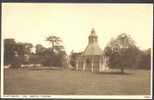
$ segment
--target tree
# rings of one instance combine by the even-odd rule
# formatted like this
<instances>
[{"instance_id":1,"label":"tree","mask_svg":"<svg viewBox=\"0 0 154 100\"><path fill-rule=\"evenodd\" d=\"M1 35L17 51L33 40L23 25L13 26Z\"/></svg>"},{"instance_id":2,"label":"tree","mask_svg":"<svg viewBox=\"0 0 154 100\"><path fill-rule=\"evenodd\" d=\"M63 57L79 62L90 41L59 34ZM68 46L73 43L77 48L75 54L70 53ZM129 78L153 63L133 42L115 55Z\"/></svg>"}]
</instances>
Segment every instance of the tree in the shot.
<instances>
[{"instance_id":1,"label":"tree","mask_svg":"<svg viewBox=\"0 0 154 100\"><path fill-rule=\"evenodd\" d=\"M71 66L75 68L77 58L80 56L81 56L82 52L74 52L73 49L70 55L70 62Z\"/></svg>"},{"instance_id":2,"label":"tree","mask_svg":"<svg viewBox=\"0 0 154 100\"><path fill-rule=\"evenodd\" d=\"M117 67L121 69L121 73L124 73L124 68L128 67L132 67L131 63L132 64L136 64L133 62L136 62L136 58L139 52L139 50L135 44L135 41L128 35L124 33L123 33L119 35L118 34L117 38L111 40L109 44L108 44L104 50L105 54L105 55L109 57L109 65L114 68L115 67Z\"/></svg>"},{"instance_id":3,"label":"tree","mask_svg":"<svg viewBox=\"0 0 154 100\"><path fill-rule=\"evenodd\" d=\"M140 58L139 61L139 65L141 69L150 69L151 65L151 48L149 48L143 51L141 51L139 58Z\"/></svg>"},{"instance_id":4,"label":"tree","mask_svg":"<svg viewBox=\"0 0 154 100\"><path fill-rule=\"evenodd\" d=\"M46 49L43 45L39 44L38 44L35 46L36 50L35 48L36 52L35 50L36 54L40 54L44 52Z\"/></svg>"},{"instance_id":5,"label":"tree","mask_svg":"<svg viewBox=\"0 0 154 100\"><path fill-rule=\"evenodd\" d=\"M150 69L151 65L151 48L147 48L149 49L145 50L145 63L147 67L146 68L146 69Z\"/></svg>"},{"instance_id":6,"label":"tree","mask_svg":"<svg viewBox=\"0 0 154 100\"><path fill-rule=\"evenodd\" d=\"M46 41L49 41L52 45L52 51L54 52L55 47L57 44L58 46L60 42L61 42L63 41L59 38L61 37L54 36L50 36L46 38Z\"/></svg>"},{"instance_id":7,"label":"tree","mask_svg":"<svg viewBox=\"0 0 154 100\"><path fill-rule=\"evenodd\" d=\"M5 39L4 42L4 63L5 65L10 64L14 67L18 67L23 63L27 63L29 62L29 58L32 52L31 53L31 48L34 46L30 43L17 42L16 43L14 39Z\"/></svg>"},{"instance_id":8,"label":"tree","mask_svg":"<svg viewBox=\"0 0 154 100\"><path fill-rule=\"evenodd\" d=\"M28 63L29 63L30 55L32 54L31 49L33 46L31 43L27 43L20 42L16 43L15 50L15 51L18 56L17 58L16 56L16 60L19 60L16 62L21 63L17 65Z\"/></svg>"},{"instance_id":9,"label":"tree","mask_svg":"<svg viewBox=\"0 0 154 100\"><path fill-rule=\"evenodd\" d=\"M59 46L55 46L56 54L57 57L60 62L60 65L63 66L68 66L67 61L68 59L66 57L67 55L64 49L64 46L60 45Z\"/></svg>"},{"instance_id":10,"label":"tree","mask_svg":"<svg viewBox=\"0 0 154 100\"><path fill-rule=\"evenodd\" d=\"M50 55L48 59L51 60L49 62L53 64L51 65L58 66L66 66L66 61L67 63L66 59L67 61L66 57L66 53L64 49L64 47L65 46L61 45L62 41L60 37L54 36L50 36L48 37L47 37L46 41L48 41L52 44L51 53L50 51L46 51L47 55L49 52ZM48 50L50 50L49 48ZM47 62L48 64L48 61Z\"/></svg>"},{"instance_id":11,"label":"tree","mask_svg":"<svg viewBox=\"0 0 154 100\"><path fill-rule=\"evenodd\" d=\"M45 62L47 58L46 59L46 52L48 48L46 48L43 46L39 44L38 43L35 47L35 53L31 55L31 62L37 64L44 64L44 62ZM49 54L47 56L50 56L50 52Z\"/></svg>"},{"instance_id":12,"label":"tree","mask_svg":"<svg viewBox=\"0 0 154 100\"><path fill-rule=\"evenodd\" d=\"M11 64L14 62L15 54L15 45L16 43L14 39L5 39L4 42L4 65Z\"/></svg>"},{"instance_id":13,"label":"tree","mask_svg":"<svg viewBox=\"0 0 154 100\"><path fill-rule=\"evenodd\" d=\"M24 52L27 54L31 54L32 53L31 50L33 46L31 43L25 43L23 44L24 46Z\"/></svg>"}]
</instances>

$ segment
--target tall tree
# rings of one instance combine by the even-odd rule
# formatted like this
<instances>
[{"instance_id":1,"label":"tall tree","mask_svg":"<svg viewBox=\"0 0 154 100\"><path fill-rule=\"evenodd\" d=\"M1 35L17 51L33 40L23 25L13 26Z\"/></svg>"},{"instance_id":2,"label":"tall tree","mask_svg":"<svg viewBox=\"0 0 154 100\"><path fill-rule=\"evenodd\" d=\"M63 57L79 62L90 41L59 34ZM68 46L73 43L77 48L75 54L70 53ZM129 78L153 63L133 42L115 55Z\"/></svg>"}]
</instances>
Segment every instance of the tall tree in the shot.
<instances>
[{"instance_id":1,"label":"tall tree","mask_svg":"<svg viewBox=\"0 0 154 100\"><path fill-rule=\"evenodd\" d=\"M52 49L53 53L55 49L55 46L61 44L59 43L63 41L59 38L61 37L54 36L50 36L46 38L46 41L49 41L52 45Z\"/></svg>"},{"instance_id":2,"label":"tall tree","mask_svg":"<svg viewBox=\"0 0 154 100\"><path fill-rule=\"evenodd\" d=\"M109 56L110 61L109 59L111 65L114 67L114 66L118 66L119 67L120 65L121 73L124 73L124 68L129 66L130 68L130 64L134 62L132 61L135 61L134 56L138 57L137 56L137 55L139 51L139 50L135 44L135 41L128 35L124 33L123 33L119 35L118 34L117 38L111 40L109 44L106 47L104 51L106 56Z\"/></svg>"},{"instance_id":3,"label":"tall tree","mask_svg":"<svg viewBox=\"0 0 154 100\"><path fill-rule=\"evenodd\" d=\"M46 41L48 41L52 44L52 48L51 49L52 53L49 54L52 54L50 58L50 60L51 58L53 62L54 60L53 65L54 65L58 66L56 65L61 66L67 66L66 63L67 62L66 59L67 61L66 57L67 59L66 55L67 57L63 44L62 46L62 41L60 37L54 36L51 36L47 37Z\"/></svg>"},{"instance_id":4,"label":"tall tree","mask_svg":"<svg viewBox=\"0 0 154 100\"><path fill-rule=\"evenodd\" d=\"M4 63L5 65L10 64L12 64L14 62L15 54L15 47L16 43L14 39L5 39L4 42Z\"/></svg>"}]
</instances>

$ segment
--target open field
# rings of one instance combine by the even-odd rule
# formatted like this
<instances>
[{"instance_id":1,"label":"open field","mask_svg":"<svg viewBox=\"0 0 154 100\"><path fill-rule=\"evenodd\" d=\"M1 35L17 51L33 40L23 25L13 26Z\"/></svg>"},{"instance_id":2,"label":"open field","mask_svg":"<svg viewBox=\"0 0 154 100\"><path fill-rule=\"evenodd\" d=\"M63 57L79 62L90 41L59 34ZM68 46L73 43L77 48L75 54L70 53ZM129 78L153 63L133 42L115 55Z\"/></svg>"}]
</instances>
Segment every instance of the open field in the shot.
<instances>
[{"instance_id":1,"label":"open field","mask_svg":"<svg viewBox=\"0 0 154 100\"><path fill-rule=\"evenodd\" d=\"M22 69L5 69L4 75L4 94L27 94L32 95L39 94L56 95L54 94L61 95L146 95L150 94L150 71L146 70L126 70L128 74L120 75L122 74L106 74L100 73L82 72L78 72L70 70L40 70L28 69L24 69L20 68Z\"/></svg>"}]
</instances>

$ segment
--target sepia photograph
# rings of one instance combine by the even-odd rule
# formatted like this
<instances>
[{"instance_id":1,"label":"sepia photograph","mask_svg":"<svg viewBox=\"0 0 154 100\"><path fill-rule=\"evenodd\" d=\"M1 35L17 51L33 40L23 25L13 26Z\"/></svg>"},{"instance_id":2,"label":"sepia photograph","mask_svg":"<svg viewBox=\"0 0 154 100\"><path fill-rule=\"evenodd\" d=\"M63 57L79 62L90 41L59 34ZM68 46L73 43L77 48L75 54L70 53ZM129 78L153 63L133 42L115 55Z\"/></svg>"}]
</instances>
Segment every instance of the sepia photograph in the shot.
<instances>
[{"instance_id":1,"label":"sepia photograph","mask_svg":"<svg viewBox=\"0 0 154 100\"><path fill-rule=\"evenodd\" d=\"M148 98L152 98L152 87L153 70L152 66L153 42L153 4L131 4L125 3L126 4L99 3L101 4L93 3L82 3L84 4L76 3L2 3L2 13L1 17L2 21L1 25L2 29L1 62L2 60L1 69L1 97L7 97L26 98L30 97L61 98L104 98L108 99L119 98L127 98L131 99L138 98L143 99Z\"/></svg>"}]
</instances>

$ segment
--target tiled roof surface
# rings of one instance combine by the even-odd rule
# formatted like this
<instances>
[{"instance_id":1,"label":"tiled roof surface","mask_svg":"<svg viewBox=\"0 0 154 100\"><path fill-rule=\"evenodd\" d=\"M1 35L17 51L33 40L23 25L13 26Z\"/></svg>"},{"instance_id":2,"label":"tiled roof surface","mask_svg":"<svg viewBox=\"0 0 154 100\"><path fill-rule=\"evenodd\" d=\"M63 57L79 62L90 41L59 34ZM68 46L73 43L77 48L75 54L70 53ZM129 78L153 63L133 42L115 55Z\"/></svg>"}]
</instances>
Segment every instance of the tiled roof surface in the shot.
<instances>
[{"instance_id":1,"label":"tiled roof surface","mask_svg":"<svg viewBox=\"0 0 154 100\"><path fill-rule=\"evenodd\" d=\"M102 55L103 53L103 52L97 43L92 43L94 44L88 44L87 48L85 50L82 55L86 56L87 55Z\"/></svg>"}]
</instances>

